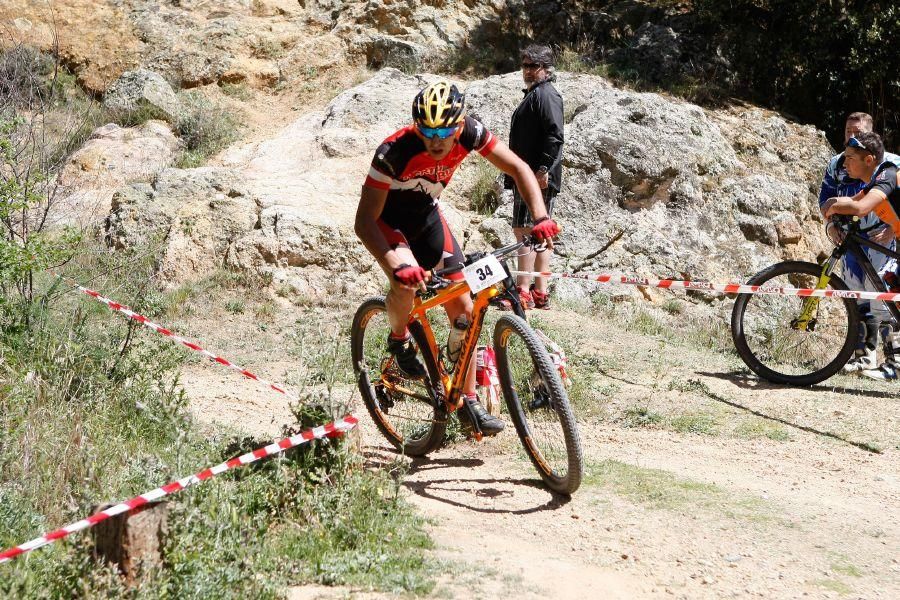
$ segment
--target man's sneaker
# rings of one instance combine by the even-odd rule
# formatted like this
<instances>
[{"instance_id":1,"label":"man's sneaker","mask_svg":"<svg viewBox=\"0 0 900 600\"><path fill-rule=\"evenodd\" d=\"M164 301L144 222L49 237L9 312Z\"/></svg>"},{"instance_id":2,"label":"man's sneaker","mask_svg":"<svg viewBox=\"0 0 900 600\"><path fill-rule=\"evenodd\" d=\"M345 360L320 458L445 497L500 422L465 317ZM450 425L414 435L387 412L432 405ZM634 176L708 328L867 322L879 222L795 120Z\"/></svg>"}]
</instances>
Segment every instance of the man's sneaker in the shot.
<instances>
[{"instance_id":1,"label":"man's sneaker","mask_svg":"<svg viewBox=\"0 0 900 600\"><path fill-rule=\"evenodd\" d=\"M463 407L457 412L464 430L469 431L473 430L470 419L470 412L474 414L478 424L479 428L484 436L493 436L503 431L505 425L503 421L499 418L490 414L480 402L477 398L466 397L464 401L467 407Z\"/></svg>"},{"instance_id":2,"label":"man's sneaker","mask_svg":"<svg viewBox=\"0 0 900 600\"><path fill-rule=\"evenodd\" d=\"M417 357L417 349L410 336L402 339L396 339L389 335L387 345L387 350L395 357L396 363L402 373L408 377L415 379L419 379L424 377L426 373L425 367Z\"/></svg>"},{"instance_id":3,"label":"man's sneaker","mask_svg":"<svg viewBox=\"0 0 900 600\"><path fill-rule=\"evenodd\" d=\"M517 290L519 294L519 300L524 310L535 309L535 302L531 292L517 285ZM507 311L512 310L512 306L509 300L501 300L501 309Z\"/></svg>"},{"instance_id":4,"label":"man's sneaker","mask_svg":"<svg viewBox=\"0 0 900 600\"><path fill-rule=\"evenodd\" d=\"M524 309L528 310L535 308L535 303L532 294L529 290L525 290L521 287L518 287L520 301Z\"/></svg>"},{"instance_id":5,"label":"man's sneaker","mask_svg":"<svg viewBox=\"0 0 900 600\"><path fill-rule=\"evenodd\" d=\"M854 356L846 363L842 369L844 373L858 373L867 370L872 370L877 368L877 359L875 349L867 349L855 351Z\"/></svg>"},{"instance_id":6,"label":"man's sneaker","mask_svg":"<svg viewBox=\"0 0 900 600\"><path fill-rule=\"evenodd\" d=\"M530 292L533 299L535 309L541 309L546 310L550 308L550 300L549 293L539 291L532 285Z\"/></svg>"},{"instance_id":7,"label":"man's sneaker","mask_svg":"<svg viewBox=\"0 0 900 600\"><path fill-rule=\"evenodd\" d=\"M861 375L868 378L885 381L897 380L900 375L900 365L895 363L886 361L880 365L875 369L862 370Z\"/></svg>"}]
</instances>

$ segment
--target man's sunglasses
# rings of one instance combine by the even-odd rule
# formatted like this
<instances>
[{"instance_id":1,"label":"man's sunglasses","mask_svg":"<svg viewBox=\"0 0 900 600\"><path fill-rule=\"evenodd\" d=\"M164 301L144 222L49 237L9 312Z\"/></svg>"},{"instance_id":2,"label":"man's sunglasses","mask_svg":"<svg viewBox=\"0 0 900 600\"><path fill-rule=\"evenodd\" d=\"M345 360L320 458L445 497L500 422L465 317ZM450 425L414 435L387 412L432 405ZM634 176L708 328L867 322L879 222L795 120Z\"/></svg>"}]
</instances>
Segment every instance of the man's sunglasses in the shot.
<instances>
[{"instance_id":1,"label":"man's sunglasses","mask_svg":"<svg viewBox=\"0 0 900 600\"><path fill-rule=\"evenodd\" d=\"M874 153L869 149L860 141L855 137L850 137L846 145L848 147L859 149L874 156Z\"/></svg>"},{"instance_id":2,"label":"man's sunglasses","mask_svg":"<svg viewBox=\"0 0 900 600\"><path fill-rule=\"evenodd\" d=\"M530 69L528 70L542 68L543 65L539 63L528 62L524 62L520 65L522 69Z\"/></svg>"},{"instance_id":3,"label":"man's sunglasses","mask_svg":"<svg viewBox=\"0 0 900 600\"><path fill-rule=\"evenodd\" d=\"M418 130L425 138L430 139L437 137L441 139L445 139L451 137L458 130L458 126L438 128L433 128L417 126Z\"/></svg>"}]
</instances>

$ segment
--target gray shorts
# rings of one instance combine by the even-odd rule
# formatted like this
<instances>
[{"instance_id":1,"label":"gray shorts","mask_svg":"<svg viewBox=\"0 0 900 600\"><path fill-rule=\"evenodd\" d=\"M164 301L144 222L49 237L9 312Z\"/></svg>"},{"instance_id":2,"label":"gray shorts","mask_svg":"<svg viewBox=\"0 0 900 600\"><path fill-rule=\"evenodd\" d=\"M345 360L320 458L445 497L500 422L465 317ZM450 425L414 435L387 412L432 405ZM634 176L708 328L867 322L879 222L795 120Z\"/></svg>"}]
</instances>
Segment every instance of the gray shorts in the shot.
<instances>
[{"instance_id":1,"label":"gray shorts","mask_svg":"<svg viewBox=\"0 0 900 600\"><path fill-rule=\"evenodd\" d=\"M518 188L513 187L513 207L512 228L529 228L533 226L532 219L526 203L520 194ZM547 188L541 190L548 215L552 217L555 201L556 192L548 186Z\"/></svg>"}]
</instances>

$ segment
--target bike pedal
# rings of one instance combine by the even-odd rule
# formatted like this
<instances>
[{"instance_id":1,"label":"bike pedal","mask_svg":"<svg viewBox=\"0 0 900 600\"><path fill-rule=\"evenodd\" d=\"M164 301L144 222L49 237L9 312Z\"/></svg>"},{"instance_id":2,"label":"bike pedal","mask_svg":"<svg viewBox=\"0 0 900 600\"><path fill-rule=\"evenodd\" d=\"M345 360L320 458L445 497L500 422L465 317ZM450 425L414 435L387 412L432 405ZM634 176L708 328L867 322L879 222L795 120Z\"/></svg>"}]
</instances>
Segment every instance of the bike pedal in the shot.
<instances>
[{"instance_id":1,"label":"bike pedal","mask_svg":"<svg viewBox=\"0 0 900 600\"><path fill-rule=\"evenodd\" d=\"M375 388L376 397L378 401L380 410L385 413L388 413L390 408L394 407L394 401L385 393L383 385L376 385Z\"/></svg>"}]
</instances>

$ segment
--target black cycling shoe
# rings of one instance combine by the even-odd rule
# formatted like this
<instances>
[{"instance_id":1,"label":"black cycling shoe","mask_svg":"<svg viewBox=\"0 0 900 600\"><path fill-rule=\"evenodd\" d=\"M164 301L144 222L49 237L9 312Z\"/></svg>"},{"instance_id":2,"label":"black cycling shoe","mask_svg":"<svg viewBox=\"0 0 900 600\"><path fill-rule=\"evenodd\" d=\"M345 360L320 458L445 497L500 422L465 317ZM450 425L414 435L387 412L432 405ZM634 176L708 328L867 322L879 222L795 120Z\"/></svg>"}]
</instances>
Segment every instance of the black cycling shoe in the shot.
<instances>
[{"instance_id":1,"label":"black cycling shoe","mask_svg":"<svg viewBox=\"0 0 900 600\"><path fill-rule=\"evenodd\" d=\"M479 428L484 436L494 436L504 430L505 426L504 422L499 418L490 414L480 402L477 398L473 399L467 398L464 401L468 408L464 407L457 412L464 430L469 431L473 430L470 420L470 410L475 415Z\"/></svg>"},{"instance_id":2,"label":"black cycling shoe","mask_svg":"<svg viewBox=\"0 0 900 600\"><path fill-rule=\"evenodd\" d=\"M387 350L395 357L397 366L403 374L412 379L420 379L425 377L426 373L425 367L417 357L417 348L410 337L399 340L389 336L387 344Z\"/></svg>"}]
</instances>

